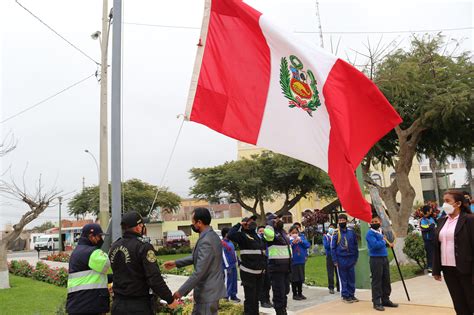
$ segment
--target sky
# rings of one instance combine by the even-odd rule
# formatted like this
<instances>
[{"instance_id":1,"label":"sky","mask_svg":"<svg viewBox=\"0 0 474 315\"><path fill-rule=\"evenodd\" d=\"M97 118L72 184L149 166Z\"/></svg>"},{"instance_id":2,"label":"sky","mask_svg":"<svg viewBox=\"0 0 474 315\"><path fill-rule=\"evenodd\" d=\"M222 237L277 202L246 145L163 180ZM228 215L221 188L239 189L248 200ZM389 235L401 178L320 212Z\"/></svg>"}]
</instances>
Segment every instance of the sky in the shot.
<instances>
[{"instance_id":1,"label":"sky","mask_svg":"<svg viewBox=\"0 0 474 315\"><path fill-rule=\"evenodd\" d=\"M97 185L98 176L94 159L83 150L88 149L98 160L99 156L99 84L94 75L97 65L57 36L12 0L2 0L0 10L1 41L0 52L0 122L79 81L86 80L63 93L1 124L1 140L11 134L16 140L18 148L0 159L2 178L22 183L32 192L40 177L45 188L54 187L64 192L66 199L81 191L84 179L86 186ZM182 197L186 197L192 184L188 171L193 167L208 167L218 165L237 158L237 142L196 123L185 122L178 138L182 118L176 116L184 113L203 12L203 0L176 0L172 1L124 0L123 67L123 179L138 178L156 185L160 184L175 140L177 144L163 184ZM364 58L354 52L367 53L366 44L385 46L395 40L401 49L409 46L410 31L451 29L443 32L447 37L461 40L460 50L473 50L474 5L472 1L431 1L413 0L409 1L321 0L319 4L325 48L336 53L342 58L362 65ZM90 35L101 28L102 1L94 0L19 0L19 2L93 59L100 60L99 42L91 39ZM248 0L256 8L277 16L282 26L307 40L319 42L315 0ZM7 223L16 223L21 215L27 210L23 204L2 198L0 202L0 231ZM29 226L38 225L45 221L57 221L58 208L55 204ZM67 217L67 200L63 205L62 217ZM468 27L472 29L453 30Z\"/></svg>"}]
</instances>

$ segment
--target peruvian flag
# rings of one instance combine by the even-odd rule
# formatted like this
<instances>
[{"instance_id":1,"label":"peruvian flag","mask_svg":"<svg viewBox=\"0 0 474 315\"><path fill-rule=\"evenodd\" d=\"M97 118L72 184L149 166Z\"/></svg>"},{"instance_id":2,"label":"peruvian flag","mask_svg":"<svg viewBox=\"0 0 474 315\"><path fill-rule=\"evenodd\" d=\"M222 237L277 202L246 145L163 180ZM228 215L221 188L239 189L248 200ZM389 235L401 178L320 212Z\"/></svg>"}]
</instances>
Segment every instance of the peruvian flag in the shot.
<instances>
[{"instance_id":1,"label":"peruvian flag","mask_svg":"<svg viewBox=\"0 0 474 315\"><path fill-rule=\"evenodd\" d=\"M307 162L328 172L343 207L351 216L370 222L371 218L371 208L362 195L354 172L370 148L383 136L401 122L401 119L380 91L366 76L349 64L313 44L301 40L277 27L279 21L272 21L270 17L239 0L206 0L203 24L186 113L187 118L235 139L264 148Z\"/></svg>"}]
</instances>

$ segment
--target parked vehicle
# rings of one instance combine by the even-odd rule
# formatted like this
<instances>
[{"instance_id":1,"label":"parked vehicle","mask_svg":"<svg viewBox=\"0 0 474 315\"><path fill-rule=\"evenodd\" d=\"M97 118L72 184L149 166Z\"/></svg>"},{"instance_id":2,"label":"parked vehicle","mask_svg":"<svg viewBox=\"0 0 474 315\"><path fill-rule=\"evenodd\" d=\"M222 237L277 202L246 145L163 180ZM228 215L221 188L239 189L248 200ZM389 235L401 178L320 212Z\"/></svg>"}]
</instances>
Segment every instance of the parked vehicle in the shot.
<instances>
[{"instance_id":1,"label":"parked vehicle","mask_svg":"<svg viewBox=\"0 0 474 315\"><path fill-rule=\"evenodd\" d=\"M163 237L164 235L164 246L166 247L177 248L185 246L190 246L190 241L188 237L184 232L185 231L178 230L176 231L172 231L164 232Z\"/></svg>"},{"instance_id":2,"label":"parked vehicle","mask_svg":"<svg viewBox=\"0 0 474 315\"><path fill-rule=\"evenodd\" d=\"M37 238L34 246L35 250L46 250L51 251L54 249L59 249L59 236L58 234L50 235L45 234Z\"/></svg>"}]
</instances>

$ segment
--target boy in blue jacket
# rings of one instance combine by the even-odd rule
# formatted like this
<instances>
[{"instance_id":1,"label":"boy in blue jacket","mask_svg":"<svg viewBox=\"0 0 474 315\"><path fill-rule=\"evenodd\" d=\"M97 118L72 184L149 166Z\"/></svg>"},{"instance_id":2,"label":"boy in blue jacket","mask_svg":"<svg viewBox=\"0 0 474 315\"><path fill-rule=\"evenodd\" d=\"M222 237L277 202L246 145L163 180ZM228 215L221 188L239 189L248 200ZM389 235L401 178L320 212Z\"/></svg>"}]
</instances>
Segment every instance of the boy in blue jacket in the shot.
<instances>
[{"instance_id":1,"label":"boy in blue jacket","mask_svg":"<svg viewBox=\"0 0 474 315\"><path fill-rule=\"evenodd\" d=\"M222 229L221 233L223 240L221 241L223 250L223 265L225 277L227 293L226 296L229 300L239 303L241 301L237 296L237 265L238 261L234 245L227 237L227 235L230 229L226 227Z\"/></svg>"},{"instance_id":2,"label":"boy in blue jacket","mask_svg":"<svg viewBox=\"0 0 474 315\"><path fill-rule=\"evenodd\" d=\"M338 221L339 229L332 239L331 250L331 255L333 262L337 269L340 278L341 294L342 298L345 303L351 303L360 301L355 296L355 266L357 262L359 254L357 236L355 232L351 229L347 228L347 216L343 214L338 215Z\"/></svg>"},{"instance_id":3,"label":"boy in blue jacket","mask_svg":"<svg viewBox=\"0 0 474 315\"><path fill-rule=\"evenodd\" d=\"M330 223L327 233L323 235L323 245L325 249L326 261L326 265L328 280L328 288L330 294L335 294L334 287L335 289L334 282L334 273L336 276L336 283L337 291L340 292L339 286L339 282L337 270L334 265L331 255L331 247L332 239L335 234L336 228L335 224Z\"/></svg>"},{"instance_id":4,"label":"boy in blue jacket","mask_svg":"<svg viewBox=\"0 0 474 315\"><path fill-rule=\"evenodd\" d=\"M293 300L305 300L306 298L302 293L302 286L304 282L305 278L305 264L307 259L308 251L310 244L306 239L304 235L299 233L298 227L294 224L289 231L289 238L292 250L291 276L291 280L293 295Z\"/></svg>"},{"instance_id":5,"label":"boy in blue jacket","mask_svg":"<svg viewBox=\"0 0 474 315\"><path fill-rule=\"evenodd\" d=\"M420 226L424 243L425 253L426 251L427 264L427 268L429 273L433 272L432 271L432 266L433 246L433 240L435 229L436 222L432 216L432 208L427 205L422 207L423 219L422 217L420 221Z\"/></svg>"},{"instance_id":6,"label":"boy in blue jacket","mask_svg":"<svg viewBox=\"0 0 474 315\"><path fill-rule=\"evenodd\" d=\"M393 248L393 244L387 241L380 228L381 224L381 220L378 216L374 216L371 221L371 229L366 233L366 238L369 251L370 261L372 298L373 308L379 311L384 311L386 307L398 307L398 305L390 301L391 286L390 281L390 272L388 258L387 245Z\"/></svg>"}]
</instances>

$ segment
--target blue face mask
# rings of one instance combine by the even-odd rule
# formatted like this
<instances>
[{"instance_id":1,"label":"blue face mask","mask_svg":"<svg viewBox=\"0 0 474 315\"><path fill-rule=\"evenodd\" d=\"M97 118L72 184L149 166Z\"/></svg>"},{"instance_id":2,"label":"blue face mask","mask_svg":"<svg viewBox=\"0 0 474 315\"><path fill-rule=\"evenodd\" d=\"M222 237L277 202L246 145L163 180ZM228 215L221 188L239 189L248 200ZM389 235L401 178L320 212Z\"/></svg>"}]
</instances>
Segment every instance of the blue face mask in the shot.
<instances>
[{"instance_id":1,"label":"blue face mask","mask_svg":"<svg viewBox=\"0 0 474 315\"><path fill-rule=\"evenodd\" d=\"M328 233L332 235L334 232L334 228L330 227L328 230Z\"/></svg>"},{"instance_id":2,"label":"blue face mask","mask_svg":"<svg viewBox=\"0 0 474 315\"><path fill-rule=\"evenodd\" d=\"M474 204L471 204L470 207L472 213L474 213Z\"/></svg>"}]
</instances>

